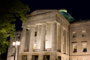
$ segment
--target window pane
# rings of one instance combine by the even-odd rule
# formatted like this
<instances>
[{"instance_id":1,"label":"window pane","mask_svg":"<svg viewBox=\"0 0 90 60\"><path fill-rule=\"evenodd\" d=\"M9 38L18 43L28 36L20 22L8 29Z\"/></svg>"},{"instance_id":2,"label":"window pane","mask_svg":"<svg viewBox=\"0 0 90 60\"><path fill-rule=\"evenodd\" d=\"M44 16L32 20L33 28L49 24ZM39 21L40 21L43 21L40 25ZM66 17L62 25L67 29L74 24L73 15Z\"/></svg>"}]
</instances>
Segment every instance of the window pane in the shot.
<instances>
[{"instance_id":1,"label":"window pane","mask_svg":"<svg viewBox=\"0 0 90 60\"><path fill-rule=\"evenodd\" d=\"M32 60L38 60L38 55L32 55Z\"/></svg>"},{"instance_id":2,"label":"window pane","mask_svg":"<svg viewBox=\"0 0 90 60\"><path fill-rule=\"evenodd\" d=\"M37 36L37 32L35 32L35 36Z\"/></svg>"},{"instance_id":3,"label":"window pane","mask_svg":"<svg viewBox=\"0 0 90 60\"><path fill-rule=\"evenodd\" d=\"M61 60L61 56L58 56L58 60Z\"/></svg>"},{"instance_id":4,"label":"window pane","mask_svg":"<svg viewBox=\"0 0 90 60\"><path fill-rule=\"evenodd\" d=\"M27 55L23 55L22 58L22 60L27 60Z\"/></svg>"},{"instance_id":5,"label":"window pane","mask_svg":"<svg viewBox=\"0 0 90 60\"><path fill-rule=\"evenodd\" d=\"M44 55L43 60L50 60L50 55Z\"/></svg>"},{"instance_id":6,"label":"window pane","mask_svg":"<svg viewBox=\"0 0 90 60\"><path fill-rule=\"evenodd\" d=\"M73 53L77 52L77 43L75 41L73 44Z\"/></svg>"},{"instance_id":7,"label":"window pane","mask_svg":"<svg viewBox=\"0 0 90 60\"><path fill-rule=\"evenodd\" d=\"M86 34L82 34L82 37L86 37Z\"/></svg>"},{"instance_id":8,"label":"window pane","mask_svg":"<svg viewBox=\"0 0 90 60\"><path fill-rule=\"evenodd\" d=\"M83 52L87 52L87 42L82 42L82 46Z\"/></svg>"},{"instance_id":9,"label":"window pane","mask_svg":"<svg viewBox=\"0 0 90 60\"><path fill-rule=\"evenodd\" d=\"M85 48L84 47L83 52L87 52L87 48Z\"/></svg>"},{"instance_id":10,"label":"window pane","mask_svg":"<svg viewBox=\"0 0 90 60\"><path fill-rule=\"evenodd\" d=\"M73 33L72 37L75 38L76 38L76 32L73 32Z\"/></svg>"}]
</instances>

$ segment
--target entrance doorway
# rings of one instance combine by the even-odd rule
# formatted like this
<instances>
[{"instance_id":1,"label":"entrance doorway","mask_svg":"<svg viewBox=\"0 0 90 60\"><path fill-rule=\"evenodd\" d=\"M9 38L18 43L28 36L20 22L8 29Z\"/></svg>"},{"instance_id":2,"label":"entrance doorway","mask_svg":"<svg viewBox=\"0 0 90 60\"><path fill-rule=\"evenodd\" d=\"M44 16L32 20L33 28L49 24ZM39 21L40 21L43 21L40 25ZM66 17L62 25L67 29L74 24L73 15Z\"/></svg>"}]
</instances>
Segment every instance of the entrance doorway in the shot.
<instances>
[{"instance_id":1,"label":"entrance doorway","mask_svg":"<svg viewBox=\"0 0 90 60\"><path fill-rule=\"evenodd\" d=\"M58 60L61 60L61 56L58 56Z\"/></svg>"},{"instance_id":2,"label":"entrance doorway","mask_svg":"<svg viewBox=\"0 0 90 60\"><path fill-rule=\"evenodd\" d=\"M38 55L32 55L32 60L38 60Z\"/></svg>"},{"instance_id":3,"label":"entrance doorway","mask_svg":"<svg viewBox=\"0 0 90 60\"><path fill-rule=\"evenodd\" d=\"M23 55L22 58L22 60L27 60L27 55Z\"/></svg>"},{"instance_id":4,"label":"entrance doorway","mask_svg":"<svg viewBox=\"0 0 90 60\"><path fill-rule=\"evenodd\" d=\"M50 60L50 55L44 55L43 58L43 60Z\"/></svg>"}]
</instances>

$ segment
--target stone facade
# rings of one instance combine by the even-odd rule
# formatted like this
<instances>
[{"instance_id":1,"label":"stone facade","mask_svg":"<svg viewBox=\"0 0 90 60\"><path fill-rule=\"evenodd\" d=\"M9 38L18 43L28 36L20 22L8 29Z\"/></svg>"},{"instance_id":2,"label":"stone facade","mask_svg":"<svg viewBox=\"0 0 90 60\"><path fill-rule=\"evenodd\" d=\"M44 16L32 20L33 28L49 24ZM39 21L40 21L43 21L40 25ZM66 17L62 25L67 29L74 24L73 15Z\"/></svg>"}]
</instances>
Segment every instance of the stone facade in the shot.
<instances>
[{"instance_id":1,"label":"stone facade","mask_svg":"<svg viewBox=\"0 0 90 60\"><path fill-rule=\"evenodd\" d=\"M25 23L27 24L23 24L23 30L21 34L21 38L20 41L21 43L19 47L18 60L75 60L83 58L82 57L89 60L90 59L89 56L90 53L89 48L90 50L89 45L90 41L89 40L90 36L89 38L89 22L85 23L84 22L80 23L69 24L69 22L57 11L59 10L37 10L33 12L32 12L28 18L27 22ZM11 60L10 58L12 55L12 53L10 53L14 51L10 51L12 49L12 45L9 46L11 46L8 51L8 56L7 60ZM82 46L80 45L83 45L83 48L85 52L82 52ZM80 34L82 34L83 38L82 38ZM75 34L74 36L72 35ZM75 50L74 52L72 51ZM77 45L78 43L78 47ZM79 36L76 36L77 35Z\"/></svg>"},{"instance_id":2,"label":"stone facade","mask_svg":"<svg viewBox=\"0 0 90 60\"><path fill-rule=\"evenodd\" d=\"M70 59L73 60L90 60L90 21L80 21L82 22L77 22L70 25ZM78 51L74 51L74 45L76 45L75 49Z\"/></svg>"}]
</instances>

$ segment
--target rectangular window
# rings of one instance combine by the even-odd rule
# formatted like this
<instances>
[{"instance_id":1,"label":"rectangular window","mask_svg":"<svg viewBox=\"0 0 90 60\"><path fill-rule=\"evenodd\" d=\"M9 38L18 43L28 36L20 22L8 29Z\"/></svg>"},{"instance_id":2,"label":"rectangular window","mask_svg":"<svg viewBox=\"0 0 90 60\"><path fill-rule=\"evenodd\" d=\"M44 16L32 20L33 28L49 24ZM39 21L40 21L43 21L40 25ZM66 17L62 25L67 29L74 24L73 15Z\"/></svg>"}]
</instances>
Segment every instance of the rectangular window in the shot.
<instances>
[{"instance_id":1,"label":"rectangular window","mask_svg":"<svg viewBox=\"0 0 90 60\"><path fill-rule=\"evenodd\" d=\"M37 36L37 32L35 32L35 36Z\"/></svg>"},{"instance_id":2,"label":"rectangular window","mask_svg":"<svg viewBox=\"0 0 90 60\"><path fill-rule=\"evenodd\" d=\"M73 44L73 53L76 53L77 51L77 43L75 41Z\"/></svg>"},{"instance_id":3,"label":"rectangular window","mask_svg":"<svg viewBox=\"0 0 90 60\"><path fill-rule=\"evenodd\" d=\"M85 48L84 47L83 52L87 52L87 48Z\"/></svg>"},{"instance_id":4,"label":"rectangular window","mask_svg":"<svg viewBox=\"0 0 90 60\"><path fill-rule=\"evenodd\" d=\"M34 43L33 50L35 52L39 52L41 50L37 48L39 47L38 46L37 43Z\"/></svg>"},{"instance_id":5,"label":"rectangular window","mask_svg":"<svg viewBox=\"0 0 90 60\"><path fill-rule=\"evenodd\" d=\"M76 32L73 32L73 33L72 37L75 38L76 38Z\"/></svg>"},{"instance_id":6,"label":"rectangular window","mask_svg":"<svg viewBox=\"0 0 90 60\"><path fill-rule=\"evenodd\" d=\"M73 34L73 38L77 37L76 36L76 34Z\"/></svg>"},{"instance_id":7,"label":"rectangular window","mask_svg":"<svg viewBox=\"0 0 90 60\"><path fill-rule=\"evenodd\" d=\"M84 29L82 32L82 37L86 37L86 31Z\"/></svg>"},{"instance_id":8,"label":"rectangular window","mask_svg":"<svg viewBox=\"0 0 90 60\"><path fill-rule=\"evenodd\" d=\"M26 29L26 39L25 37L26 41L25 39L25 45L24 52L28 52L29 51L29 47L30 39L30 30L28 29Z\"/></svg>"},{"instance_id":9,"label":"rectangular window","mask_svg":"<svg viewBox=\"0 0 90 60\"><path fill-rule=\"evenodd\" d=\"M82 37L86 37L86 34L84 33L82 33Z\"/></svg>"},{"instance_id":10,"label":"rectangular window","mask_svg":"<svg viewBox=\"0 0 90 60\"><path fill-rule=\"evenodd\" d=\"M77 37L75 36L77 35L73 35L73 38Z\"/></svg>"},{"instance_id":11,"label":"rectangular window","mask_svg":"<svg viewBox=\"0 0 90 60\"><path fill-rule=\"evenodd\" d=\"M87 42L82 42L82 46L83 52L87 52Z\"/></svg>"},{"instance_id":12,"label":"rectangular window","mask_svg":"<svg viewBox=\"0 0 90 60\"><path fill-rule=\"evenodd\" d=\"M32 55L32 60L38 60L38 55Z\"/></svg>"},{"instance_id":13,"label":"rectangular window","mask_svg":"<svg viewBox=\"0 0 90 60\"><path fill-rule=\"evenodd\" d=\"M86 37L86 35L84 34L82 34L82 37Z\"/></svg>"},{"instance_id":14,"label":"rectangular window","mask_svg":"<svg viewBox=\"0 0 90 60\"><path fill-rule=\"evenodd\" d=\"M73 51L74 53L78 51L77 50L76 47Z\"/></svg>"},{"instance_id":15,"label":"rectangular window","mask_svg":"<svg viewBox=\"0 0 90 60\"><path fill-rule=\"evenodd\" d=\"M50 60L50 55L44 55L43 58L43 60Z\"/></svg>"},{"instance_id":16,"label":"rectangular window","mask_svg":"<svg viewBox=\"0 0 90 60\"><path fill-rule=\"evenodd\" d=\"M58 60L61 60L61 56L58 56Z\"/></svg>"},{"instance_id":17,"label":"rectangular window","mask_svg":"<svg viewBox=\"0 0 90 60\"><path fill-rule=\"evenodd\" d=\"M22 60L27 60L27 55L23 55L22 58Z\"/></svg>"}]
</instances>

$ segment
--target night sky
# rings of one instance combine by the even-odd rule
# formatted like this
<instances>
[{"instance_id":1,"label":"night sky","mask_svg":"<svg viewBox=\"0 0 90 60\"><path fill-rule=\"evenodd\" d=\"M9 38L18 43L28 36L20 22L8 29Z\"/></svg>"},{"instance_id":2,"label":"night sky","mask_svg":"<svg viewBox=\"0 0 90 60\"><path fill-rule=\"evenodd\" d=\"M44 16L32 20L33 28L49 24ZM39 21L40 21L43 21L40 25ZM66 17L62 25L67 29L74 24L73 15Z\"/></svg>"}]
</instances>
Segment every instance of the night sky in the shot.
<instances>
[{"instance_id":1,"label":"night sky","mask_svg":"<svg viewBox=\"0 0 90 60\"><path fill-rule=\"evenodd\" d=\"M38 9L59 9L57 10L62 9L67 9L68 13L69 13L77 20L81 20L90 19L90 2L86 0L71 0L73 1L67 0L26 0L26 3L30 6L31 12Z\"/></svg>"}]
</instances>

